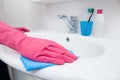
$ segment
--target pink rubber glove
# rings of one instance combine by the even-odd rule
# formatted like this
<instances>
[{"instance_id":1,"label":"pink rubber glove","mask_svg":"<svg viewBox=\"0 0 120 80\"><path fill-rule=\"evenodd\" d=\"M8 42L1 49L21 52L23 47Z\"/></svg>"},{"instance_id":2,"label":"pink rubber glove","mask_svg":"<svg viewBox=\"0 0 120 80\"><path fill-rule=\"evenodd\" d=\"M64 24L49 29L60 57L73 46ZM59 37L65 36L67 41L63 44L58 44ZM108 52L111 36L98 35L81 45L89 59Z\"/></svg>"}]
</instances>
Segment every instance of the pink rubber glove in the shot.
<instances>
[{"instance_id":1,"label":"pink rubber glove","mask_svg":"<svg viewBox=\"0 0 120 80\"><path fill-rule=\"evenodd\" d=\"M23 32L30 32L30 30L24 27L18 27L14 28L16 29Z\"/></svg>"},{"instance_id":2,"label":"pink rubber glove","mask_svg":"<svg viewBox=\"0 0 120 80\"><path fill-rule=\"evenodd\" d=\"M13 28L2 22L0 22L0 43L5 45L17 51L22 55L30 59L35 61L46 62L55 64L59 64L70 63L77 59L77 55L76 57L74 54L72 54L62 46L59 44L53 41L45 39L36 38L30 37L26 35L22 32Z\"/></svg>"}]
</instances>

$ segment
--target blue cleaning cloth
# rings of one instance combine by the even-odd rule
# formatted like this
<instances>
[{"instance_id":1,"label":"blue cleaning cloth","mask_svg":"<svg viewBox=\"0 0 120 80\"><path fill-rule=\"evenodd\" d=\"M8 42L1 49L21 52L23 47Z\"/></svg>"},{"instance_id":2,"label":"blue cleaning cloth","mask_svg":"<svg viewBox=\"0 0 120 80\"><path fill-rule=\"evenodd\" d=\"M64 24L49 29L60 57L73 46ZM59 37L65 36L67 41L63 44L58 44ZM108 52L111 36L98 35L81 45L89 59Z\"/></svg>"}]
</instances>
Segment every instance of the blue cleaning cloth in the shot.
<instances>
[{"instance_id":1,"label":"blue cleaning cloth","mask_svg":"<svg viewBox=\"0 0 120 80\"><path fill-rule=\"evenodd\" d=\"M49 63L37 62L29 59L23 56L20 57L20 58L26 70L29 71L36 70L48 67L53 66L56 64Z\"/></svg>"},{"instance_id":2,"label":"blue cleaning cloth","mask_svg":"<svg viewBox=\"0 0 120 80\"><path fill-rule=\"evenodd\" d=\"M23 56L20 57L20 58L26 70L29 71L36 70L48 67L53 66L56 64L49 63L37 62L29 59ZM69 50L72 54L74 52L70 50Z\"/></svg>"}]
</instances>

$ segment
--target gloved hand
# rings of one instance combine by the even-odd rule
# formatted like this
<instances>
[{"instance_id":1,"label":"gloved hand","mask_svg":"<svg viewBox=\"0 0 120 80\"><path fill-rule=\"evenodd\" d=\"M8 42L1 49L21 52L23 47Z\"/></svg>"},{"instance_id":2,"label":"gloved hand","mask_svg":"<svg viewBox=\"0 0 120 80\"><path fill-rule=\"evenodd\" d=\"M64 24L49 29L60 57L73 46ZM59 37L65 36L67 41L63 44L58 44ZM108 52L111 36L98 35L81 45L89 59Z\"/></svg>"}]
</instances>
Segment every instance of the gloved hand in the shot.
<instances>
[{"instance_id":1,"label":"gloved hand","mask_svg":"<svg viewBox=\"0 0 120 80\"><path fill-rule=\"evenodd\" d=\"M46 62L55 64L59 64L70 63L77 59L77 55L76 57L74 54L72 54L62 46L59 44L53 41L45 39L37 38L30 37L26 35L22 32L13 28L2 22L0 22L0 43L5 45L17 51L22 55L30 59L35 61Z\"/></svg>"},{"instance_id":2,"label":"gloved hand","mask_svg":"<svg viewBox=\"0 0 120 80\"><path fill-rule=\"evenodd\" d=\"M30 30L24 27L16 27L14 28L22 32L30 32Z\"/></svg>"}]
</instances>

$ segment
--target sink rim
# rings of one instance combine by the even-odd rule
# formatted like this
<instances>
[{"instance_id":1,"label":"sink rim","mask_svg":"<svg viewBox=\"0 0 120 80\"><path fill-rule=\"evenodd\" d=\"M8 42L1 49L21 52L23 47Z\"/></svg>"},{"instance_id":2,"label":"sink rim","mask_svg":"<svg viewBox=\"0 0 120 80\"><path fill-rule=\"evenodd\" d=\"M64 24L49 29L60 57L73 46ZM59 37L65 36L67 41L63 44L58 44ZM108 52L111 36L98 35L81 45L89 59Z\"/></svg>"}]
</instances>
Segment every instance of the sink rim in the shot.
<instances>
[{"instance_id":1,"label":"sink rim","mask_svg":"<svg viewBox=\"0 0 120 80\"><path fill-rule=\"evenodd\" d=\"M100 59L103 59L105 57L105 54L103 56L100 56L96 58L91 58L92 59L86 60L86 59L79 59L73 63L71 64L66 64L62 66L54 66L54 67L50 67L42 70L44 70L32 71L32 72L27 72L24 68L22 64L19 59L16 59L16 61L15 60L14 61L10 60L12 62L8 63L9 60L8 59L3 59L2 57L1 60L3 60L6 63L11 66L14 67L16 69L20 70L21 71L26 73L31 74L35 76L38 76L38 77L43 77L43 78L51 78L51 76L48 76L48 75L53 75L53 74L51 74L51 71L54 71L55 68L57 68L59 70L59 67L61 71L63 68L65 68L65 67L68 68L67 66L73 66L73 65L78 65L78 67L77 68L79 69L78 67L79 67L83 64L85 65L85 63L92 62L97 60L99 61ZM101 46L104 46L106 48L106 47L109 46L106 42L108 41L103 39L105 39L91 38L91 37L80 37L83 38L84 41L84 39L88 41L90 41L93 40L95 44L100 44ZM101 44L102 43L105 42L106 44ZM1 51L1 53L4 53L4 51ZM58 74L56 74L55 76L58 76ZM84 76L86 76L86 75L80 74ZM83 71L80 72L82 73ZM3 46L1 46L3 48ZM7 58L4 56L5 58ZM16 63L15 65L14 63ZM47 77L45 75L47 75ZM82 63L82 64L79 64ZM107 46L106 45L107 44ZM20 64L18 65L18 64ZM105 45L105 46L104 45ZM106 52L105 52L106 53ZM0 54L1 55L1 54ZM16 62L17 62L17 63ZM84 62L84 63L83 62Z\"/></svg>"}]
</instances>

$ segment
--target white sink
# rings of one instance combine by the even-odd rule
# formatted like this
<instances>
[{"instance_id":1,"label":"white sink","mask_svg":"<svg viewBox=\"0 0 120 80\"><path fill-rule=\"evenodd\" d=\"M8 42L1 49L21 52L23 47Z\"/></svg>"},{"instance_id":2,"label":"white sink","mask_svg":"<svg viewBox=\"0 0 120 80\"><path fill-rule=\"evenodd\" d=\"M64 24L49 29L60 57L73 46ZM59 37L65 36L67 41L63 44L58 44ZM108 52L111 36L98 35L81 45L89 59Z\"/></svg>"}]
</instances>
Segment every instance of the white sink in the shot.
<instances>
[{"instance_id":1,"label":"white sink","mask_svg":"<svg viewBox=\"0 0 120 80\"><path fill-rule=\"evenodd\" d=\"M54 66L35 71L27 72L24 67L20 60L20 54L13 50L7 47L0 45L0 59L9 65L16 69L26 73L29 74L42 78L46 80L119 80L120 78L119 76L120 72L116 72L119 71L120 71L119 69L120 65L116 62L120 60L118 52L120 52L119 48L120 46L116 44L111 44L113 43L106 40L98 39L91 37L84 37L77 34L75 34L59 33L50 31L38 30L39 31L34 31L27 33L25 33L29 36L43 38L52 40L57 42L62 45L66 48L71 51L76 55L80 57L79 59L72 63L67 63L64 65ZM113 54L114 52L114 56ZM118 67L115 67L116 66Z\"/></svg>"},{"instance_id":2,"label":"white sink","mask_svg":"<svg viewBox=\"0 0 120 80\"><path fill-rule=\"evenodd\" d=\"M70 34L60 33L49 31L39 30L41 31L34 31L29 33L25 33L28 35L34 37L49 39L55 41L60 44L64 46L66 48L71 51L76 55L78 56L82 59L87 59L96 57L100 56L104 54L104 47L100 46L100 45L95 43L90 40L92 38L89 38L89 39L76 34ZM5 46L0 48L1 50L1 51L5 52L4 54L0 54L3 59L5 56L5 59L9 58L12 62L12 60L15 61L17 60L20 55L20 54L16 52L16 51ZM8 60L7 62L9 63Z\"/></svg>"},{"instance_id":3,"label":"white sink","mask_svg":"<svg viewBox=\"0 0 120 80\"><path fill-rule=\"evenodd\" d=\"M101 56L103 53L104 55L104 48L98 44L93 43L95 42L91 42L91 41L86 39L86 38L76 34L69 34L61 33L44 31L35 31L37 32L27 33L27 35L34 37L36 37L48 39L55 41L60 44L64 46L66 48L71 51L75 54L79 56L81 58L87 59L90 58Z\"/></svg>"}]
</instances>

